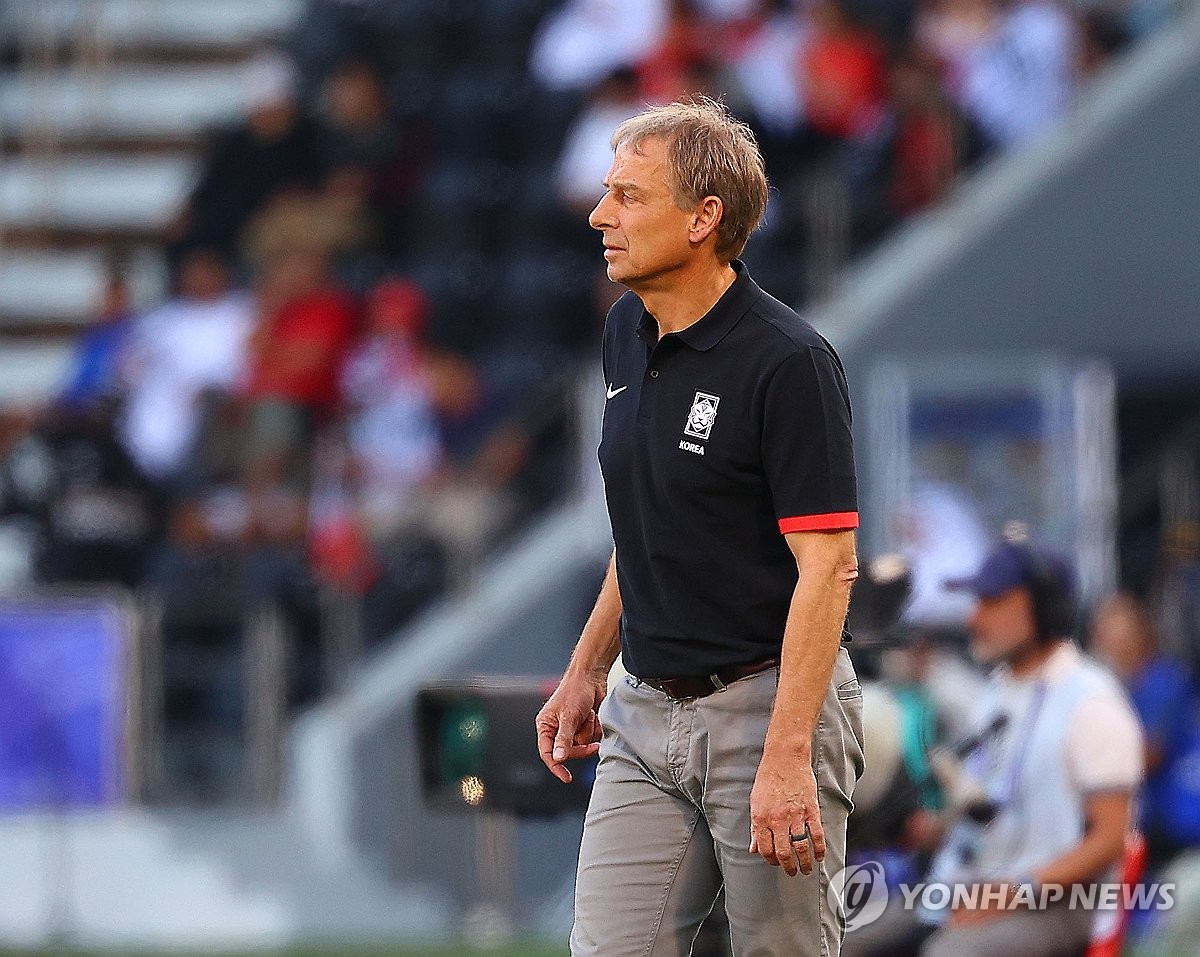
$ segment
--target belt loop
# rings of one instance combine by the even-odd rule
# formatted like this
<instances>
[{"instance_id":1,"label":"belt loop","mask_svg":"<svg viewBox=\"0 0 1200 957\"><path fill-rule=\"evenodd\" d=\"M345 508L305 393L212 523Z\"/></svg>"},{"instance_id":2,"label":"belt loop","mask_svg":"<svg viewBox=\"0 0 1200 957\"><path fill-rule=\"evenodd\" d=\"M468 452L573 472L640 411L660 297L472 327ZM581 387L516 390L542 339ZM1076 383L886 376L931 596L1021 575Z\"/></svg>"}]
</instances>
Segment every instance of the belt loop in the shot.
<instances>
[{"instance_id":1,"label":"belt loop","mask_svg":"<svg viewBox=\"0 0 1200 957\"><path fill-rule=\"evenodd\" d=\"M708 675L710 682L717 692L723 692L726 690L727 686L716 673Z\"/></svg>"}]
</instances>

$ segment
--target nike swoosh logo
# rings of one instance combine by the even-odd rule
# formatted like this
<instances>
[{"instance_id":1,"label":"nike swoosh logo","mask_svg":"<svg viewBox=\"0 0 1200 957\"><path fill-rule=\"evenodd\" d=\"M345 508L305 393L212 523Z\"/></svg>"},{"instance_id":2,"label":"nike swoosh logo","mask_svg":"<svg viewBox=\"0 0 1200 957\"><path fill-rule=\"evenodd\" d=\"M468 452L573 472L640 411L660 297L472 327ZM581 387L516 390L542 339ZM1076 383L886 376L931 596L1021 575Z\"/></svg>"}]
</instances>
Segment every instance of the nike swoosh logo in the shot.
<instances>
[{"instance_id":1,"label":"nike swoosh logo","mask_svg":"<svg viewBox=\"0 0 1200 957\"><path fill-rule=\"evenodd\" d=\"M626 385L614 390L610 384L607 390L607 398L611 399L629 387Z\"/></svg>"}]
</instances>

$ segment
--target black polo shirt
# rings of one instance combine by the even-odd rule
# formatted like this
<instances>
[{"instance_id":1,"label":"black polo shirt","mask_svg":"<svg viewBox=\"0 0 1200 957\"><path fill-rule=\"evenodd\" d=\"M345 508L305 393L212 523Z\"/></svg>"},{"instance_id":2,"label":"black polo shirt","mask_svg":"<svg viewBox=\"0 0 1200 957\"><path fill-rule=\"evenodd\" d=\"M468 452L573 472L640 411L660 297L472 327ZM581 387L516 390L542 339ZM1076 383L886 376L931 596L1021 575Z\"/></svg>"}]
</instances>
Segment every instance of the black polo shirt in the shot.
<instances>
[{"instance_id":1,"label":"black polo shirt","mask_svg":"<svg viewBox=\"0 0 1200 957\"><path fill-rule=\"evenodd\" d=\"M778 654L798 571L783 532L854 528L858 521L849 400L844 370L833 348L809 324L754 283L741 263L735 261L736 281L706 315L685 330L658 338L656 322L633 293L626 293L610 311L604 331L603 364L607 395L599 453L617 556L617 573L623 606L622 645L625 666L634 676L659 678L706 674L719 667L755 662Z\"/></svg>"}]
</instances>

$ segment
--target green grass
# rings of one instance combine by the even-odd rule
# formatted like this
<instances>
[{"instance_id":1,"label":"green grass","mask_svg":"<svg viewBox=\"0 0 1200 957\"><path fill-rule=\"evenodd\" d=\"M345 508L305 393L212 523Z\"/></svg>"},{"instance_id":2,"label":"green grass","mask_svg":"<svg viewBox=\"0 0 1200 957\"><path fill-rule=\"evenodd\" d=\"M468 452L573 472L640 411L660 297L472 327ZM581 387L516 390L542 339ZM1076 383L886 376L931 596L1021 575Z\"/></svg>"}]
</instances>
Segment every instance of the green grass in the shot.
<instances>
[{"instance_id":1,"label":"green grass","mask_svg":"<svg viewBox=\"0 0 1200 957\"><path fill-rule=\"evenodd\" d=\"M340 947L333 945L277 951L254 951L214 953L199 953L184 956L178 952L162 953L147 951L123 951L112 950L95 952L70 949L17 950L0 950L0 957L119 957L216 957L564 957L567 947L551 948L542 943L526 944L517 943L494 949L451 945L365 948L354 946Z\"/></svg>"}]
</instances>

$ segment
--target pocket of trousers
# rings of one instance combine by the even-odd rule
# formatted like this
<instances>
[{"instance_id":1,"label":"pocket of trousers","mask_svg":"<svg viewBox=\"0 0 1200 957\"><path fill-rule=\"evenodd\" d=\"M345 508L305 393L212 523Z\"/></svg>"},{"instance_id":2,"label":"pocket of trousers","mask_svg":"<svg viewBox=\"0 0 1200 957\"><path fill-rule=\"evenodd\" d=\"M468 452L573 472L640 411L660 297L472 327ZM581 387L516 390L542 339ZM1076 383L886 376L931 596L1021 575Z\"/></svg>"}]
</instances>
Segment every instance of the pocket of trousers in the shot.
<instances>
[{"instance_id":1,"label":"pocket of trousers","mask_svg":"<svg viewBox=\"0 0 1200 957\"><path fill-rule=\"evenodd\" d=\"M850 700L862 697L862 688L858 678L853 678L837 686L836 691L837 697L841 700Z\"/></svg>"}]
</instances>

